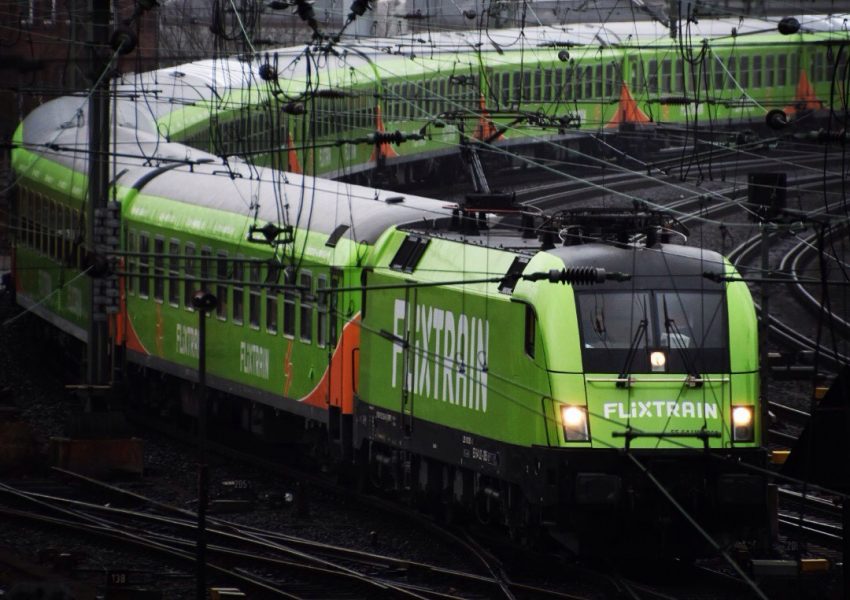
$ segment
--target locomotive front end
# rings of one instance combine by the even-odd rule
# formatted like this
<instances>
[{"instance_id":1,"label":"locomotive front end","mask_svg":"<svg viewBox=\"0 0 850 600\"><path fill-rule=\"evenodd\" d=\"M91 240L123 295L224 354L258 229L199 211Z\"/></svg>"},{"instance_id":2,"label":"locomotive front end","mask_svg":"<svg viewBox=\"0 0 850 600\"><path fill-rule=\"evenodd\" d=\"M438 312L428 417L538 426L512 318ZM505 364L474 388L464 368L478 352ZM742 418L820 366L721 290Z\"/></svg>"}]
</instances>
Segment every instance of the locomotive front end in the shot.
<instances>
[{"instance_id":1,"label":"locomotive front end","mask_svg":"<svg viewBox=\"0 0 850 600\"><path fill-rule=\"evenodd\" d=\"M625 247L607 244L590 244L553 249L567 268L587 265L632 275L625 281L607 280L594 286L575 286L556 301L568 303L560 318L541 322L541 334L546 338L553 408L558 424L558 498L563 509L558 518L571 529L602 540L602 532L656 531L666 546L692 547L695 540L707 541L693 524L721 540L758 539L766 529L766 478L745 466L763 466L756 316L746 284L708 275L734 275L734 269L717 253L680 246Z\"/></svg>"}]
</instances>

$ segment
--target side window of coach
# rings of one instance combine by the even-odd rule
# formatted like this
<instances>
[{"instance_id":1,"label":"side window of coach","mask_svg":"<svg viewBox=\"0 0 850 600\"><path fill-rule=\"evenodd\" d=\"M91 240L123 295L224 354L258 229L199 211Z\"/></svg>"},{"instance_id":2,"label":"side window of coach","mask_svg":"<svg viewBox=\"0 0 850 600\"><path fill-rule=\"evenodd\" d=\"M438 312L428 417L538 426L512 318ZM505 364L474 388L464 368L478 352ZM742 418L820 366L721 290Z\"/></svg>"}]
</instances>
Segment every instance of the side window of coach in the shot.
<instances>
[{"instance_id":1,"label":"side window of coach","mask_svg":"<svg viewBox=\"0 0 850 600\"><path fill-rule=\"evenodd\" d=\"M232 272L233 276L232 297L232 319L235 324L242 324L244 319L244 303L245 293L244 282L245 264L243 255L237 255L233 263Z\"/></svg>"},{"instance_id":2,"label":"side window of coach","mask_svg":"<svg viewBox=\"0 0 850 600\"><path fill-rule=\"evenodd\" d=\"M260 326L261 306L261 299L262 299L260 283L260 262L252 261L249 267L249 277L251 284L249 290L249 325L258 330Z\"/></svg>"},{"instance_id":3,"label":"side window of coach","mask_svg":"<svg viewBox=\"0 0 850 600\"><path fill-rule=\"evenodd\" d=\"M265 293L266 315L266 329L268 333L276 334L278 330L278 301L279 293L277 289L270 288L266 288ZM266 269L266 282L276 280L271 270L273 268L270 264Z\"/></svg>"},{"instance_id":4,"label":"side window of coach","mask_svg":"<svg viewBox=\"0 0 850 600\"><path fill-rule=\"evenodd\" d=\"M186 243L185 249L184 266L184 307L189 310L193 310L192 300L195 292L198 287L196 280L195 251L195 246L191 243Z\"/></svg>"},{"instance_id":5,"label":"side window of coach","mask_svg":"<svg viewBox=\"0 0 850 600\"><path fill-rule=\"evenodd\" d=\"M169 243L169 255L168 259L169 271L169 279L168 298L170 306L178 307L180 298L180 247L179 240L175 239L171 239Z\"/></svg>"},{"instance_id":6,"label":"side window of coach","mask_svg":"<svg viewBox=\"0 0 850 600\"><path fill-rule=\"evenodd\" d=\"M228 269L227 252L219 250L216 254L216 279L218 280L216 284L217 308L217 317L221 320L226 320L227 316L227 300L228 288L226 282L228 278Z\"/></svg>"},{"instance_id":7,"label":"side window of coach","mask_svg":"<svg viewBox=\"0 0 850 600\"><path fill-rule=\"evenodd\" d=\"M312 341L312 275L310 272L302 271L299 280L299 284L302 288L300 310L300 336L301 340L308 343Z\"/></svg>"},{"instance_id":8,"label":"side window of coach","mask_svg":"<svg viewBox=\"0 0 850 600\"><path fill-rule=\"evenodd\" d=\"M150 239L148 234L142 232L139 236L139 296L145 298L149 298L149 273L150 275L149 265Z\"/></svg>"},{"instance_id":9,"label":"side window of coach","mask_svg":"<svg viewBox=\"0 0 850 600\"><path fill-rule=\"evenodd\" d=\"M138 251L136 236L135 230L129 230L127 234L128 257L127 258L127 277L126 279L127 291L129 295L134 295L136 290L136 279L137 275L136 271L137 259L133 254Z\"/></svg>"},{"instance_id":10,"label":"side window of coach","mask_svg":"<svg viewBox=\"0 0 850 600\"><path fill-rule=\"evenodd\" d=\"M296 292L290 288L286 288L284 292L283 321L283 334L288 337L294 337L295 333L296 307Z\"/></svg>"},{"instance_id":11,"label":"side window of coach","mask_svg":"<svg viewBox=\"0 0 850 600\"><path fill-rule=\"evenodd\" d=\"M327 287L327 275L318 275L317 280L317 345L323 347L327 344L328 338L328 321L329 305L327 293L322 293Z\"/></svg>"},{"instance_id":12,"label":"side window of coach","mask_svg":"<svg viewBox=\"0 0 850 600\"><path fill-rule=\"evenodd\" d=\"M163 302L165 281L164 256L164 241L162 237L156 235L154 242L154 255L153 259L154 267L154 299L159 302Z\"/></svg>"}]
</instances>

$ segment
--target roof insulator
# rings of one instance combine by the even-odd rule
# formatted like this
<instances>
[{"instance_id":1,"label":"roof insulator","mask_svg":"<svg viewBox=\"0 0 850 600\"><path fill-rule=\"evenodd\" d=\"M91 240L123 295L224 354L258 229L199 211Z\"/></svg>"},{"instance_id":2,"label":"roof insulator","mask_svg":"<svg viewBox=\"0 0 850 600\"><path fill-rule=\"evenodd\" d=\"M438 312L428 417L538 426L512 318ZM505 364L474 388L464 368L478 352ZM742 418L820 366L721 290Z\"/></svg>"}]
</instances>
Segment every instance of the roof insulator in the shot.
<instances>
[{"instance_id":1,"label":"roof insulator","mask_svg":"<svg viewBox=\"0 0 850 600\"><path fill-rule=\"evenodd\" d=\"M799 32L801 27L800 22L796 18L792 17L785 17L779 21L778 26L778 30L781 34L786 35L791 35Z\"/></svg>"},{"instance_id":2,"label":"roof insulator","mask_svg":"<svg viewBox=\"0 0 850 600\"><path fill-rule=\"evenodd\" d=\"M276 69L272 65L265 63L259 67L258 72L260 78L265 81L275 81L278 77Z\"/></svg>"}]
</instances>

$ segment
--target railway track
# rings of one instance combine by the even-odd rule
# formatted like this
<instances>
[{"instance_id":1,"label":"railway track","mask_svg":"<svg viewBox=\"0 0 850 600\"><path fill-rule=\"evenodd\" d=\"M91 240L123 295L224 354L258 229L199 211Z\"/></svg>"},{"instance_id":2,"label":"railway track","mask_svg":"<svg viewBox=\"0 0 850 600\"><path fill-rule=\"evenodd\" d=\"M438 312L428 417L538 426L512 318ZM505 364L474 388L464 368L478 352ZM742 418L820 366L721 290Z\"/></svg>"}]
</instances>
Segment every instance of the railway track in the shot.
<instances>
[{"instance_id":1,"label":"railway track","mask_svg":"<svg viewBox=\"0 0 850 600\"><path fill-rule=\"evenodd\" d=\"M850 362L850 357L845 351L830 348L808 334L802 332L772 314L769 317L771 334L794 349L815 352L825 367L836 371ZM762 251L763 236L759 234L751 237L743 242L729 253L728 257L739 269L745 277L748 270L747 265L753 262L752 258ZM810 293L806 292L807 301L803 304L808 312L828 319L825 325L829 330L833 327L840 328L844 318L832 311L825 314L823 310L815 307L820 304ZM804 239L784 253L779 263L781 271L799 263L800 253L811 249ZM797 271L787 271L786 275L788 283L799 289L805 287ZM814 216L838 207L835 203L827 207L813 210ZM755 302L756 309L761 319L761 302Z\"/></svg>"},{"instance_id":2,"label":"railway track","mask_svg":"<svg viewBox=\"0 0 850 600\"><path fill-rule=\"evenodd\" d=\"M612 193L646 189L648 185L657 186L664 182L641 173L598 174L581 180L562 181L526 188L522 193L525 204L547 212L560 210L597 196L599 192ZM664 209L681 216L680 222L693 226L731 214L747 215L741 208L740 202L748 196L746 182L734 181L724 187L709 191L695 187L687 189L690 195L663 203ZM804 259L812 251L810 239L801 241L794 249L781 256L779 271L786 273L797 294L803 299L810 314L825 316L829 321L827 328L850 333L850 325L836 310L824 314L819 299L809 292L797 274ZM775 338L797 350L813 351L820 346L817 340L771 314L770 329ZM749 237L727 253L728 258L746 274L746 266L761 249L763 237L759 234ZM799 193L840 182L840 171L827 170L797 177L790 186ZM743 174L775 164L775 158L755 158L748 160L739 160L716 163L713 168L723 170L734 166L736 171ZM820 357L828 368L836 369L850 361L846 353L820 347ZM822 161L824 157L809 154L794 159L804 163ZM836 204L828 208L814 208L810 217L839 208ZM684 186L680 181L667 181L678 187Z\"/></svg>"},{"instance_id":3,"label":"railway track","mask_svg":"<svg viewBox=\"0 0 850 600\"><path fill-rule=\"evenodd\" d=\"M782 273L786 273L792 282L792 289L799 300L816 319L826 314L830 329L837 329L845 339L850 339L850 321L847 314L830 308L824 305L823 301L812 293L807 286L816 285L827 287L832 284L846 285L849 281L837 279L826 280L819 284L810 283L811 277L805 278L801 275L807 264L813 262L820 252L818 245L819 234L814 234L800 240L791 250L786 253L779 265L779 269ZM848 233L848 223L829 228L824 237L824 246L833 241L840 243L846 240ZM835 263L840 273L846 273L848 266L843 257L834 255L828 247L824 247L825 261ZM835 297L841 297L836 292ZM809 280L808 284L803 280Z\"/></svg>"},{"instance_id":4,"label":"railway track","mask_svg":"<svg viewBox=\"0 0 850 600\"><path fill-rule=\"evenodd\" d=\"M257 528L213 517L208 520L207 536L210 571L265 597L306 598L314 597L337 598L385 597L392 598L427 598L514 597L515 593L550 598L575 598L570 595L510 582L497 575L483 575L316 542L308 539ZM136 510L17 490L0 484L0 493L33 505L41 510L2 509L3 514L127 543L186 562L194 562L196 514L86 477L86 484L145 505L145 509ZM251 575L252 571L274 572L274 577ZM478 560L494 561L479 550ZM65 476L76 476L64 470Z\"/></svg>"},{"instance_id":5,"label":"railway track","mask_svg":"<svg viewBox=\"0 0 850 600\"><path fill-rule=\"evenodd\" d=\"M350 507L356 504L368 509L409 521L411 536L418 528L423 534L440 538L444 544L452 546L465 557L465 564L455 568L322 542L267 529L254 527L212 516L207 517L211 536L224 536L229 544L216 543L224 549L211 548L213 552L223 553L228 560L246 550L229 548L234 539L253 547L270 544L277 553L285 553L285 560L295 560L302 554L330 564L321 567L352 569L356 574L376 579L382 585L396 585L408 592L419 594L426 598L563 598L577 600L594 597L569 591L570 582L561 580L552 588L511 579L500 559L467 533L446 526L421 513L409 509L395 501L389 501L370 494L359 493L346 486L341 490L335 478L305 473L301 469L291 468L248 451L236 449L229 445L209 442L209 450L214 453L261 469L270 476L299 477L304 484L346 495ZM152 515L139 506L128 514L136 518L181 529L185 534L171 543L187 550L191 542L187 537L196 527L196 513L100 481L63 471L64 475L93 487L100 493L114 494L112 503L129 501L156 509L156 514ZM146 426L162 431L169 429L145 419ZM101 505L92 505L89 510L102 511ZM162 544L169 540L156 540Z\"/></svg>"},{"instance_id":6,"label":"railway track","mask_svg":"<svg viewBox=\"0 0 850 600\"><path fill-rule=\"evenodd\" d=\"M600 194L615 196L634 191L649 190L655 188L668 188L667 195L673 192L686 195L681 208L667 207L686 214L689 201L699 203L709 199L731 200L747 195L747 184L736 180L736 174L745 175L752 171L759 171L775 167L780 157L766 157L737 158L715 164L712 168L723 173L719 183L730 183L719 189L705 188L703 180L696 178L697 183L688 183L688 179L669 172L665 169L679 162L678 158L652 164L649 168L650 173L612 169L605 162L606 170L586 177L563 173L567 180L548 181L544 184L525 186L517 192L517 201L545 211L563 208L565 203L570 204L585 200L598 198ZM824 157L807 154L796 158L794 162L804 165L822 163ZM807 182L822 182L825 174L821 171L800 177ZM840 169L834 173L826 172L829 178L837 181L841 176Z\"/></svg>"},{"instance_id":7,"label":"railway track","mask_svg":"<svg viewBox=\"0 0 850 600\"><path fill-rule=\"evenodd\" d=\"M843 547L842 501L833 497L825 496L819 493L785 487L779 488L780 509L778 515L778 522L781 529L794 539L807 541L834 551L841 551Z\"/></svg>"}]
</instances>

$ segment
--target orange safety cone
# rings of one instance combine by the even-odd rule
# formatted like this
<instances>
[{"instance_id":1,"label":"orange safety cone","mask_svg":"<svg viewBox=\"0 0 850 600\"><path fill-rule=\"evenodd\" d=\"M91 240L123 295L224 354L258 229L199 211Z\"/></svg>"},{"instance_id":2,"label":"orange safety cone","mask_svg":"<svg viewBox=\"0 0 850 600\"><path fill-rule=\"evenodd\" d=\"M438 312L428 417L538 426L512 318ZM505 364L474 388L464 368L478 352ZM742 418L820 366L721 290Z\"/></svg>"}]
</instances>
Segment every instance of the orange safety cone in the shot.
<instances>
[{"instance_id":1,"label":"orange safety cone","mask_svg":"<svg viewBox=\"0 0 850 600\"><path fill-rule=\"evenodd\" d=\"M288 132L287 145L288 150L287 171L295 173L302 174L303 172L299 163L296 150L294 148L293 138L292 137L291 132Z\"/></svg>"},{"instance_id":2,"label":"orange safety cone","mask_svg":"<svg viewBox=\"0 0 850 600\"><path fill-rule=\"evenodd\" d=\"M479 140L492 142L498 139L502 139L503 135L499 133L497 128L491 119L487 110L484 95L482 94L479 101L480 115L473 137Z\"/></svg>"},{"instance_id":3,"label":"orange safety cone","mask_svg":"<svg viewBox=\"0 0 850 600\"><path fill-rule=\"evenodd\" d=\"M622 82L621 87L618 109L605 126L607 128L615 127L622 123L647 123L651 121L644 112L638 107L637 103L632 96L626 83Z\"/></svg>"},{"instance_id":4,"label":"orange safety cone","mask_svg":"<svg viewBox=\"0 0 850 600\"><path fill-rule=\"evenodd\" d=\"M389 142L382 142L375 145L370 157L370 161L375 161L379 158L384 159L399 156ZM381 105L376 103L375 110L375 130L382 133L385 131L382 119Z\"/></svg>"},{"instance_id":5,"label":"orange safety cone","mask_svg":"<svg viewBox=\"0 0 850 600\"><path fill-rule=\"evenodd\" d=\"M806 71L802 68L797 84L795 94L795 99L793 103L785 107L784 112L790 114L803 110L817 110L823 108L823 102L818 99L812 86L808 78Z\"/></svg>"}]
</instances>

